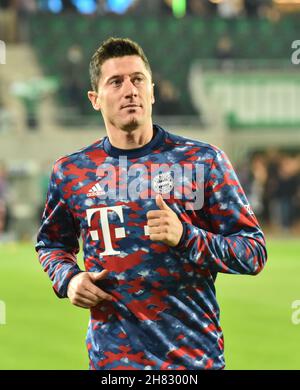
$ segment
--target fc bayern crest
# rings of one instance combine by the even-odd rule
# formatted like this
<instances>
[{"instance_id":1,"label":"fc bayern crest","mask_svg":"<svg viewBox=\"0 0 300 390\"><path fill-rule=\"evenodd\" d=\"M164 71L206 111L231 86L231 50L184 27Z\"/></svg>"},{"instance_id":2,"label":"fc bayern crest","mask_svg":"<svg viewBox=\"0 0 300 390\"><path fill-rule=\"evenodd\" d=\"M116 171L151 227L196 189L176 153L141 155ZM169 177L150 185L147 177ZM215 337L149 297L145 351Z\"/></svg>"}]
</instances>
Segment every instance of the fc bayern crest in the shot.
<instances>
[{"instance_id":1,"label":"fc bayern crest","mask_svg":"<svg viewBox=\"0 0 300 390\"><path fill-rule=\"evenodd\" d=\"M153 190L157 193L163 194L170 193L174 186L174 180L172 176L171 172L165 172L157 175L153 178L152 185Z\"/></svg>"}]
</instances>

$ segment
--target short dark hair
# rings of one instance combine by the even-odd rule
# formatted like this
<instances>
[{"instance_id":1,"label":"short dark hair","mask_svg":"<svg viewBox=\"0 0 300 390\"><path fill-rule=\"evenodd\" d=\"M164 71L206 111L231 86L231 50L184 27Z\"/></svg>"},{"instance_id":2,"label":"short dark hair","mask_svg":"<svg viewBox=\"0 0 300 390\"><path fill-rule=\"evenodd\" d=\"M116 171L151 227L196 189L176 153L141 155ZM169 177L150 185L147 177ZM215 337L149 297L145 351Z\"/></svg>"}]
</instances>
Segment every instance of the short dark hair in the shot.
<instances>
[{"instance_id":1,"label":"short dark hair","mask_svg":"<svg viewBox=\"0 0 300 390\"><path fill-rule=\"evenodd\" d=\"M115 38L111 37L103 42L93 55L90 62L89 69L91 85L93 90L97 92L99 80L101 76L101 67L104 62L109 59L131 55L135 55L140 57L143 61L145 65L151 76L152 76L152 73L149 62L142 48L135 42L127 38Z\"/></svg>"}]
</instances>

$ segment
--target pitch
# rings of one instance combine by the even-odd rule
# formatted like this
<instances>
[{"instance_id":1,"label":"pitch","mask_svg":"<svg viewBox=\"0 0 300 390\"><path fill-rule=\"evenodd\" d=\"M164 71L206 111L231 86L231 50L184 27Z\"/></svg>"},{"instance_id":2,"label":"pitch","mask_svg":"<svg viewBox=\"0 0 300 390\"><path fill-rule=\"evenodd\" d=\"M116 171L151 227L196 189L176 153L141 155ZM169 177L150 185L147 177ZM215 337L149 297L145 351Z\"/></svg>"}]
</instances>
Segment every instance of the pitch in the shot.
<instances>
[{"instance_id":1,"label":"pitch","mask_svg":"<svg viewBox=\"0 0 300 390\"><path fill-rule=\"evenodd\" d=\"M299 281L300 269L300 241L295 239L277 240L268 239L268 262L264 271L256 277L246 276L219 275L216 284L217 294L221 309L221 322L225 336L225 356L228 369L300 369L299 345L300 341L300 325L292 324L292 302L300 299ZM53 292L47 275L43 273L31 244L8 244L0 246L0 272L1 276L0 293L0 300L5 304L6 324L0 325L0 369L88 369L87 354L85 348L85 336L89 318L89 311L72 306L67 300L58 299Z\"/></svg>"}]
</instances>

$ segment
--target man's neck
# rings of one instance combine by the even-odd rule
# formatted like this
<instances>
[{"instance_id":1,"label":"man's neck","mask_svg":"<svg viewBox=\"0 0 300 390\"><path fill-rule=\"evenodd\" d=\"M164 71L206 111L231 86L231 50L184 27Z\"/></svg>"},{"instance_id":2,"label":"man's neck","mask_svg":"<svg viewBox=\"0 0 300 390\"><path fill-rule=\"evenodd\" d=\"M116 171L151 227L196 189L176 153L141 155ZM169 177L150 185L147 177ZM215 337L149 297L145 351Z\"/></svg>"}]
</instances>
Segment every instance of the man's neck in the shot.
<instances>
[{"instance_id":1,"label":"man's neck","mask_svg":"<svg viewBox=\"0 0 300 390\"><path fill-rule=\"evenodd\" d=\"M127 131L115 128L111 129L107 129L107 134L111 145L117 148L122 149L136 149L142 147L151 141L153 137L153 128L152 123L150 125L142 127L136 129L131 131Z\"/></svg>"}]
</instances>

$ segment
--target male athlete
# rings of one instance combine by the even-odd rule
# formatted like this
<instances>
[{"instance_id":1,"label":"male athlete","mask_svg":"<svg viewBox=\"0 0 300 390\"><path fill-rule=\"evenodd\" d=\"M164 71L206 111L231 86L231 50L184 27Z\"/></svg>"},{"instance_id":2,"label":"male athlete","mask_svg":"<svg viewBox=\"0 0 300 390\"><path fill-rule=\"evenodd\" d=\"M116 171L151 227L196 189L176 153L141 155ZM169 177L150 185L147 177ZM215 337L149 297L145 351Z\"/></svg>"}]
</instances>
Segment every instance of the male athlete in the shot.
<instances>
[{"instance_id":1,"label":"male athlete","mask_svg":"<svg viewBox=\"0 0 300 390\"><path fill-rule=\"evenodd\" d=\"M73 305L91 310L87 341L91 369L105 370L116 369L168 370L175 369L224 369L223 339L214 284L218 272L255 275L261 271L266 261L264 236L250 207L233 169L225 154L214 146L170 134L158 125L153 125L151 115L154 98L151 69L143 51L136 43L128 39L110 38L101 45L92 57L90 67L92 90L87 93L94 110L101 111L108 136L83 149L56 161L51 177L46 205L36 247L41 264L53 282L53 288L59 297L68 297ZM79 250L78 238L82 235L85 271L80 270L76 262L76 255Z\"/></svg>"}]
</instances>

